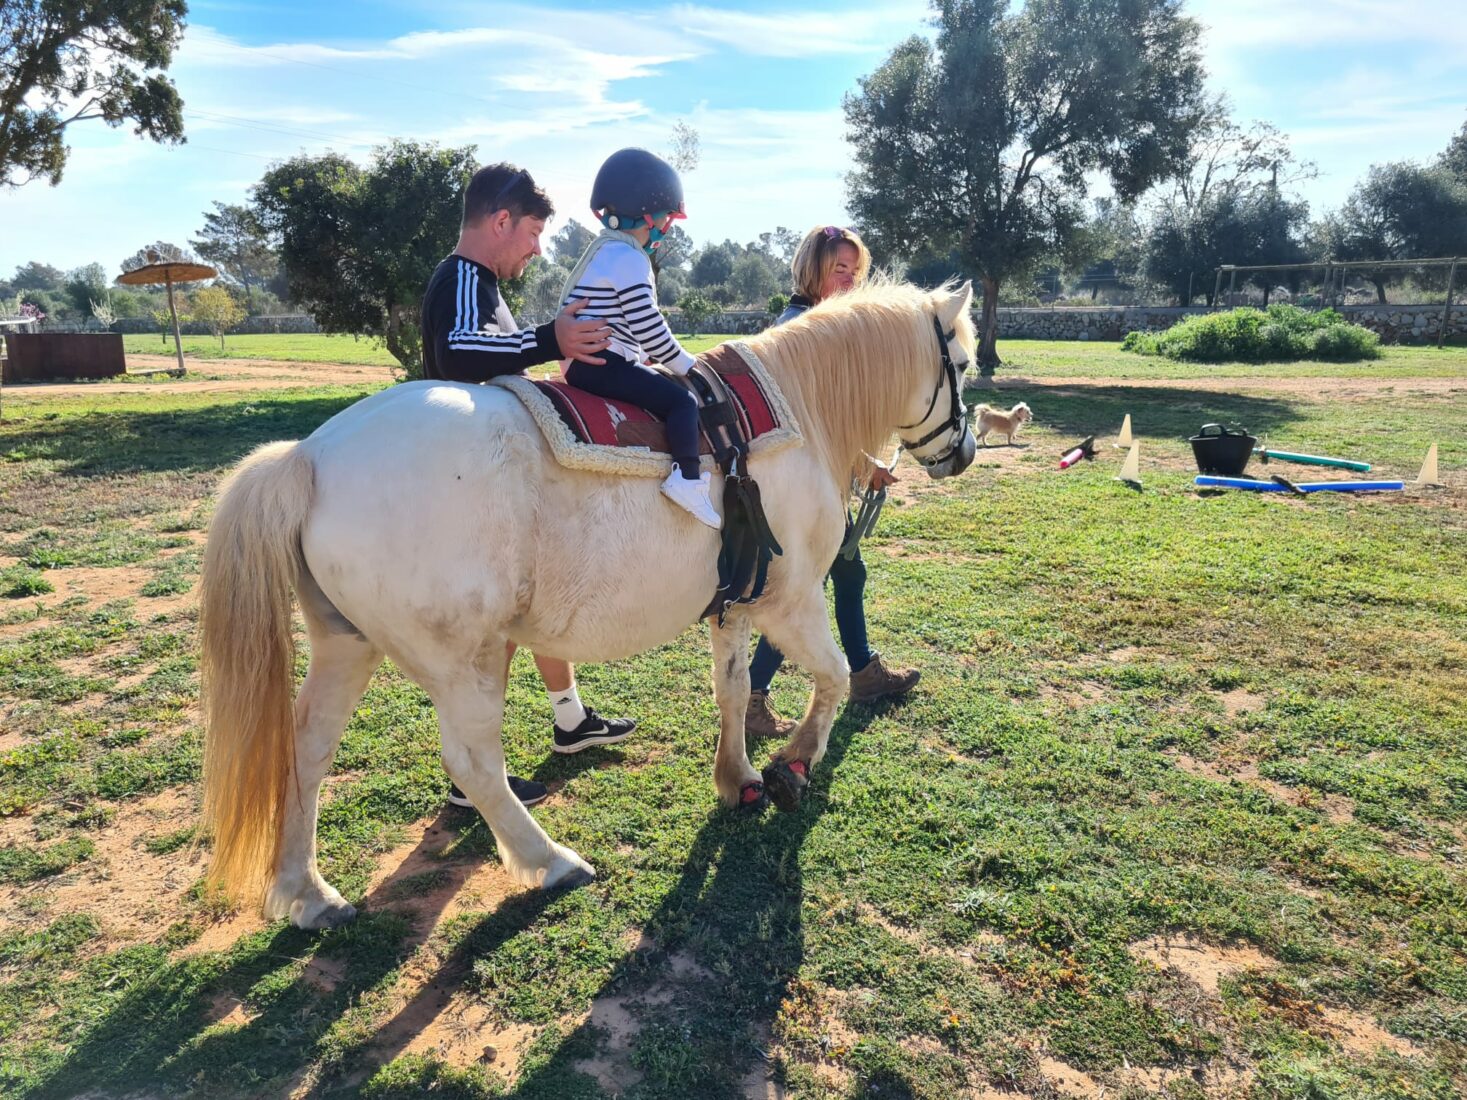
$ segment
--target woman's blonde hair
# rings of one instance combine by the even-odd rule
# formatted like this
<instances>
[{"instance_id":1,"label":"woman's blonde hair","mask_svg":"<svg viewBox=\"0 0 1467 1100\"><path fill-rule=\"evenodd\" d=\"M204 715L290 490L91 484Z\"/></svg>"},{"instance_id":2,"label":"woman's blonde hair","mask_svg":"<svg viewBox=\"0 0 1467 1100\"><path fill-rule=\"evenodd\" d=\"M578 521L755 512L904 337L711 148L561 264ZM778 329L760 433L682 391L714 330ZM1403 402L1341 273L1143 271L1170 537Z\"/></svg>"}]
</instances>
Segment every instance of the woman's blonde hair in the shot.
<instances>
[{"instance_id":1,"label":"woman's blonde hair","mask_svg":"<svg viewBox=\"0 0 1467 1100\"><path fill-rule=\"evenodd\" d=\"M851 229L834 226L817 226L809 231L798 246L791 264L794 290L812 301L819 301L821 288L836 264L839 246L843 243L849 243L855 247L858 257L854 283L858 286L864 282L870 269L871 259L869 251L857 233Z\"/></svg>"}]
</instances>

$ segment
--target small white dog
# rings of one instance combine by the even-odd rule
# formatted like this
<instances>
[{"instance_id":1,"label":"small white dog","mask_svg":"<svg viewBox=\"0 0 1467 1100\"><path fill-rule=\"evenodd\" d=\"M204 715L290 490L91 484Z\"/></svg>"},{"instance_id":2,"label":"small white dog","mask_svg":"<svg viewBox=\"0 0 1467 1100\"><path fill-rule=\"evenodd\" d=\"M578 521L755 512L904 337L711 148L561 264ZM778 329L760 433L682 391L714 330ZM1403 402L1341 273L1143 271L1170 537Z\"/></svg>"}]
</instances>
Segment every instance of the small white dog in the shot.
<instances>
[{"instance_id":1,"label":"small white dog","mask_svg":"<svg viewBox=\"0 0 1467 1100\"><path fill-rule=\"evenodd\" d=\"M1033 414L1027 404L1020 402L1006 413L997 410L986 404L978 404L974 410L977 421L977 438L979 443L986 446L985 436L990 432L1003 433L1006 437L1006 442L1011 444L1021 425L1032 419Z\"/></svg>"}]
</instances>

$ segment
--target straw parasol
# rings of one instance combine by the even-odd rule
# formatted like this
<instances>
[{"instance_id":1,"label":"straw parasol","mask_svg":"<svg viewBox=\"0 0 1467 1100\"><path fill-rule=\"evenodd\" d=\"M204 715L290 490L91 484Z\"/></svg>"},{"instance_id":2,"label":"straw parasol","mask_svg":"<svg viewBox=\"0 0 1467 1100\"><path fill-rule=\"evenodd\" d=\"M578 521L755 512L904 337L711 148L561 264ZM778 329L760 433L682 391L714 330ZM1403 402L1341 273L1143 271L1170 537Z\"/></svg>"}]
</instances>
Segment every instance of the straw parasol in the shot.
<instances>
[{"instance_id":1,"label":"straw parasol","mask_svg":"<svg viewBox=\"0 0 1467 1100\"><path fill-rule=\"evenodd\" d=\"M117 278L116 283L127 285L151 285L166 284L178 363L177 374L181 377L185 372L174 295L174 283L188 283L216 277L219 273L212 267L192 261L163 261L157 250L149 249L147 253L148 264L124 273Z\"/></svg>"}]
</instances>

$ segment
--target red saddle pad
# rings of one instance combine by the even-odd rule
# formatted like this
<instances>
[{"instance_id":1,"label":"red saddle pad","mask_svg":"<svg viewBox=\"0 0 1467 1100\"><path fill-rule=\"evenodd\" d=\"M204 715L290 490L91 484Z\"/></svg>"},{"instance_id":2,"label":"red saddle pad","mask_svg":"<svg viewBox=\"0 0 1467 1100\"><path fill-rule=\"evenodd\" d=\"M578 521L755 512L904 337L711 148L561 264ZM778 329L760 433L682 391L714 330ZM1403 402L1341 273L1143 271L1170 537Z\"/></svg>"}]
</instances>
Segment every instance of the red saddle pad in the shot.
<instances>
[{"instance_id":1,"label":"red saddle pad","mask_svg":"<svg viewBox=\"0 0 1467 1100\"><path fill-rule=\"evenodd\" d=\"M663 421L641 407L626 402L603 398L558 380L534 382L549 398L562 419L582 443L603 446L642 447L664 453L669 451ZM762 385L733 348L722 346L700 356L700 361L716 371L729 389L740 427L747 441L751 441L781 426L773 403ZM711 448L706 433L700 430L700 454L711 454Z\"/></svg>"}]
</instances>

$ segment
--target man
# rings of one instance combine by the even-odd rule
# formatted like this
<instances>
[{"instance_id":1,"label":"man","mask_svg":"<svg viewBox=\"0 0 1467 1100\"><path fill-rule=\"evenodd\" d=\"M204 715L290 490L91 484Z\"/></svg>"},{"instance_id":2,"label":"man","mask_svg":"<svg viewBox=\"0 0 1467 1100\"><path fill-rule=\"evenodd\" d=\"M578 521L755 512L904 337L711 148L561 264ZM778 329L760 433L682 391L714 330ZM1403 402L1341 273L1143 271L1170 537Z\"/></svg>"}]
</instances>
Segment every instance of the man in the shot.
<instances>
[{"instance_id":1,"label":"man","mask_svg":"<svg viewBox=\"0 0 1467 1100\"><path fill-rule=\"evenodd\" d=\"M534 256L541 254L540 237L554 211L551 201L526 171L499 163L476 171L465 191L461 233L453 254L439 264L428 284L421 311L424 378L477 383L550 361L572 358L599 365L596 354L607 347L611 333L603 321L576 319L583 302L575 302L549 323L521 331L499 293L499 281L519 276ZM536 655L535 662L554 709L553 751L566 754L623 740L633 731L636 722L623 718L604 719L580 701L570 663ZM510 788L525 806L544 799L547 789L540 783L510 775ZM455 784L448 797L451 804L468 808L471 804Z\"/></svg>"}]
</instances>

